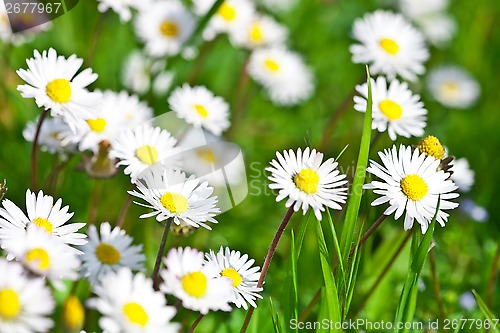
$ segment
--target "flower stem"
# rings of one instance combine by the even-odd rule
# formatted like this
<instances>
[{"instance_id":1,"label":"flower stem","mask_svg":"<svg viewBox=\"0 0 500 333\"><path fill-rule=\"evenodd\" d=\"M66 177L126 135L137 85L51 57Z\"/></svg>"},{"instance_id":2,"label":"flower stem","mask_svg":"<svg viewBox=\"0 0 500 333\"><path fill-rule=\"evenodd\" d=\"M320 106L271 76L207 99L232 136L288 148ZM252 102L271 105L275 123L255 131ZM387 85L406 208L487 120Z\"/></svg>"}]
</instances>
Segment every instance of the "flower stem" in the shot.
<instances>
[{"instance_id":1,"label":"flower stem","mask_svg":"<svg viewBox=\"0 0 500 333\"><path fill-rule=\"evenodd\" d=\"M129 193L127 197L127 198L122 207L120 211L119 216L115 225L121 228L123 226L125 219L127 213L132 201L132 197Z\"/></svg>"},{"instance_id":2,"label":"flower stem","mask_svg":"<svg viewBox=\"0 0 500 333\"><path fill-rule=\"evenodd\" d=\"M160 279L159 272L161 267L163 255L165 250L166 243L171 226L172 222L172 220L170 217L165 225L165 227L160 245L156 259L155 265L153 273L153 286L156 291L160 290L159 289Z\"/></svg>"},{"instance_id":3,"label":"flower stem","mask_svg":"<svg viewBox=\"0 0 500 333\"><path fill-rule=\"evenodd\" d=\"M38 145L39 138L42 125L48 113L48 110L44 110L39 118L35 134L33 141L31 155L31 175L32 177L31 188L33 192L37 191L38 186L37 182L38 178L37 159Z\"/></svg>"},{"instance_id":4,"label":"flower stem","mask_svg":"<svg viewBox=\"0 0 500 333\"><path fill-rule=\"evenodd\" d=\"M363 235L360 240L359 244L357 246L358 250L366 241L375 231L382 223L387 217L387 215L383 214L373 223L373 224ZM354 246L350 251L349 256L352 256L356 250L356 246Z\"/></svg>"},{"instance_id":5,"label":"flower stem","mask_svg":"<svg viewBox=\"0 0 500 333\"><path fill-rule=\"evenodd\" d=\"M195 329L200 322L204 316L204 315L200 313L200 314L193 323L188 332L189 333L193 333Z\"/></svg>"},{"instance_id":6,"label":"flower stem","mask_svg":"<svg viewBox=\"0 0 500 333\"><path fill-rule=\"evenodd\" d=\"M290 219L294 212L293 206L294 205L290 206L283 219L273 239L265 259L257 286L258 288L262 287L265 278L278 244L281 237ZM249 311L247 313L245 320L241 329L240 333L244 333L247 329L252 316L254 311L254 307L250 307Z\"/></svg>"},{"instance_id":7,"label":"flower stem","mask_svg":"<svg viewBox=\"0 0 500 333\"><path fill-rule=\"evenodd\" d=\"M436 269L436 261L435 257L434 248L433 249L429 251L429 259L432 278L433 284L434 293L435 295L438 307L439 315L442 322L444 322L445 318L447 318L442 299L440 289L439 282Z\"/></svg>"}]
</instances>

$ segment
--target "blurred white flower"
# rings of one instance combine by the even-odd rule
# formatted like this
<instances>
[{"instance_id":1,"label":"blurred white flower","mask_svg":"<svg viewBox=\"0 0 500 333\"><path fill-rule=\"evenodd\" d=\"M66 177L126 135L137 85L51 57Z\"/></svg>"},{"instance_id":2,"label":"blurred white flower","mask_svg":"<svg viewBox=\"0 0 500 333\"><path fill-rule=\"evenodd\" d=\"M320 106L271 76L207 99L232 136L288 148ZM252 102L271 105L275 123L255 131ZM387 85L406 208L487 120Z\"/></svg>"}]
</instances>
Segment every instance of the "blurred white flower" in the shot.
<instances>
[{"instance_id":1,"label":"blurred white flower","mask_svg":"<svg viewBox=\"0 0 500 333\"><path fill-rule=\"evenodd\" d=\"M452 168L449 170L453 172L451 178L455 183L457 185L460 192L468 192L474 184L475 172L470 168L468 160L465 158L460 158L452 161Z\"/></svg>"},{"instance_id":2,"label":"blurred white flower","mask_svg":"<svg viewBox=\"0 0 500 333\"><path fill-rule=\"evenodd\" d=\"M444 66L432 70L429 74L428 79L428 88L435 99L444 106L461 109L469 108L475 104L480 94L480 87L476 80L467 72L461 68L454 66Z\"/></svg>"},{"instance_id":3,"label":"blurred white flower","mask_svg":"<svg viewBox=\"0 0 500 333\"><path fill-rule=\"evenodd\" d=\"M147 57L143 52L139 51L134 51L129 55L124 64L122 75L122 82L124 86L134 92L142 95L148 92L150 88L151 74L151 68L152 60Z\"/></svg>"},{"instance_id":4,"label":"blurred white flower","mask_svg":"<svg viewBox=\"0 0 500 333\"><path fill-rule=\"evenodd\" d=\"M413 19L421 17L427 15L446 11L449 5L448 0L399 0L399 7L402 13L406 16Z\"/></svg>"},{"instance_id":5,"label":"blurred white flower","mask_svg":"<svg viewBox=\"0 0 500 333\"><path fill-rule=\"evenodd\" d=\"M105 12L110 9L111 9L119 15L122 22L128 22L132 18L132 14L131 9L135 9L142 10L146 8L152 2L149 0L139 0L141 1L133 0L96 0L99 2L98 9L101 12Z\"/></svg>"},{"instance_id":6,"label":"blurred white flower","mask_svg":"<svg viewBox=\"0 0 500 333\"><path fill-rule=\"evenodd\" d=\"M74 152L76 147L72 144L63 142L64 138L74 135L68 125L63 121L61 117L54 118L49 118L45 119L41 126L38 140L38 144L43 151L47 151L52 154L59 154L63 160L67 158L66 154ZM24 137L28 142L33 142L35 136L38 119L33 122L28 122L23 132Z\"/></svg>"},{"instance_id":7,"label":"blurred white flower","mask_svg":"<svg viewBox=\"0 0 500 333\"><path fill-rule=\"evenodd\" d=\"M478 307L474 296L472 292L466 292L462 294L461 294L459 298L459 304L461 308L465 310L470 311Z\"/></svg>"},{"instance_id":8,"label":"blurred white flower","mask_svg":"<svg viewBox=\"0 0 500 333\"><path fill-rule=\"evenodd\" d=\"M415 20L415 22L430 43L438 47L442 47L447 46L456 33L457 28L455 20L447 14L443 13L435 13L437 14L423 16Z\"/></svg>"},{"instance_id":9,"label":"blurred white flower","mask_svg":"<svg viewBox=\"0 0 500 333\"><path fill-rule=\"evenodd\" d=\"M295 7L295 6L298 2L298 0L258 0L257 2L264 7L269 10L276 13L283 13L288 11Z\"/></svg>"},{"instance_id":10,"label":"blurred white flower","mask_svg":"<svg viewBox=\"0 0 500 333\"><path fill-rule=\"evenodd\" d=\"M158 96L162 96L166 94L168 92L172 85L174 78L174 72L168 71L164 71L160 73L154 78L153 85L153 92Z\"/></svg>"},{"instance_id":11,"label":"blurred white flower","mask_svg":"<svg viewBox=\"0 0 500 333\"><path fill-rule=\"evenodd\" d=\"M460 207L463 212L464 212L474 220L474 221L484 223L482 222L487 222L489 218L489 214L487 210L483 207L476 204L473 200L469 199L465 199L460 203Z\"/></svg>"},{"instance_id":12,"label":"blurred white flower","mask_svg":"<svg viewBox=\"0 0 500 333\"><path fill-rule=\"evenodd\" d=\"M256 14L249 24L231 33L230 37L232 42L237 46L241 46L252 49L259 47L284 45L288 35L287 29L282 25L276 22L272 17L260 14Z\"/></svg>"}]
</instances>

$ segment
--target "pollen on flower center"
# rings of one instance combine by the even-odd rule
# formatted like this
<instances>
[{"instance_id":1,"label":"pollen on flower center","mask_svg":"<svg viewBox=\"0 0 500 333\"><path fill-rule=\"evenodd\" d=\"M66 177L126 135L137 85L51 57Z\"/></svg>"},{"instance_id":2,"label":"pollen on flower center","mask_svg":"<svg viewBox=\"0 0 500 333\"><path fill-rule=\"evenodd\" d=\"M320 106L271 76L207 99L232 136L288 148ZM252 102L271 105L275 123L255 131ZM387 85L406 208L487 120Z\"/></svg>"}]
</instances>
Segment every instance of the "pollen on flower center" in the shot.
<instances>
[{"instance_id":1,"label":"pollen on flower center","mask_svg":"<svg viewBox=\"0 0 500 333\"><path fill-rule=\"evenodd\" d=\"M202 297L206 294L207 290L207 278L202 272L198 271L183 276L181 280L182 286L185 292L194 297L198 298Z\"/></svg>"},{"instance_id":2,"label":"pollen on flower center","mask_svg":"<svg viewBox=\"0 0 500 333\"><path fill-rule=\"evenodd\" d=\"M72 331L79 330L83 325L85 318L85 311L79 299L75 295L70 295L65 302L63 309L63 315L64 323L67 328Z\"/></svg>"},{"instance_id":3,"label":"pollen on flower center","mask_svg":"<svg viewBox=\"0 0 500 333\"><path fill-rule=\"evenodd\" d=\"M160 29L163 35L167 37L172 37L170 38L177 37L179 34L179 28L177 24L171 21L167 20L161 24L161 25Z\"/></svg>"},{"instance_id":4,"label":"pollen on flower center","mask_svg":"<svg viewBox=\"0 0 500 333\"><path fill-rule=\"evenodd\" d=\"M279 71L280 67L278 63L275 61L271 59L266 59L264 62L265 67L272 72L276 72Z\"/></svg>"},{"instance_id":5,"label":"pollen on flower center","mask_svg":"<svg viewBox=\"0 0 500 333\"><path fill-rule=\"evenodd\" d=\"M443 159L445 154L445 150L441 143L440 143L439 139L434 136L428 136L428 137L424 139L419 143L418 148L421 154L422 153L423 153L427 156L432 156L437 160Z\"/></svg>"},{"instance_id":6,"label":"pollen on flower center","mask_svg":"<svg viewBox=\"0 0 500 333\"><path fill-rule=\"evenodd\" d=\"M410 174L402 179L400 183L401 188L404 194L410 199L414 201L418 201L425 197L428 191L428 187L425 181L419 175L415 174Z\"/></svg>"},{"instance_id":7,"label":"pollen on flower center","mask_svg":"<svg viewBox=\"0 0 500 333\"><path fill-rule=\"evenodd\" d=\"M46 88L46 92L49 97L54 101L58 103L65 103L69 101L71 97L72 91L69 81L65 79L56 79L47 84Z\"/></svg>"},{"instance_id":8,"label":"pollen on flower center","mask_svg":"<svg viewBox=\"0 0 500 333\"><path fill-rule=\"evenodd\" d=\"M37 264L37 268L41 270L46 270L50 268L50 259L48 253L44 249L40 248L34 248L36 249L29 250L26 255L26 260L30 265L33 264Z\"/></svg>"},{"instance_id":9,"label":"pollen on flower center","mask_svg":"<svg viewBox=\"0 0 500 333\"><path fill-rule=\"evenodd\" d=\"M208 149L198 149L196 153L199 158L211 164L213 164L215 160L214 154L213 154L212 150Z\"/></svg>"},{"instance_id":10,"label":"pollen on flower center","mask_svg":"<svg viewBox=\"0 0 500 333\"><path fill-rule=\"evenodd\" d=\"M390 120L395 120L399 119L402 115L403 111L400 105L397 103L391 100L385 99L379 103L379 107L381 112Z\"/></svg>"},{"instance_id":11,"label":"pollen on flower center","mask_svg":"<svg viewBox=\"0 0 500 333\"><path fill-rule=\"evenodd\" d=\"M233 287L236 287L241 284L242 281L242 277L241 276L235 269L231 268L225 268L221 273L221 275L229 278L233 281L232 282Z\"/></svg>"},{"instance_id":12,"label":"pollen on flower center","mask_svg":"<svg viewBox=\"0 0 500 333\"><path fill-rule=\"evenodd\" d=\"M112 265L116 264L120 261L121 255L119 251L113 246L109 244L105 243L102 243L96 247L96 255L99 260L103 263L108 265Z\"/></svg>"},{"instance_id":13,"label":"pollen on flower center","mask_svg":"<svg viewBox=\"0 0 500 333\"><path fill-rule=\"evenodd\" d=\"M308 194L316 193L319 182L319 177L318 173L314 170L310 169L302 169L299 173L294 176L294 182L297 187L302 191Z\"/></svg>"},{"instance_id":14,"label":"pollen on flower center","mask_svg":"<svg viewBox=\"0 0 500 333\"><path fill-rule=\"evenodd\" d=\"M394 40L388 38L384 38L380 40L380 46L388 53L392 55L396 55L397 54L399 50L399 46L398 45Z\"/></svg>"},{"instance_id":15,"label":"pollen on flower center","mask_svg":"<svg viewBox=\"0 0 500 333\"><path fill-rule=\"evenodd\" d=\"M174 214L180 214L185 212L188 208L188 202L186 197L181 194L168 192L161 197L160 201L164 207Z\"/></svg>"},{"instance_id":16,"label":"pollen on flower center","mask_svg":"<svg viewBox=\"0 0 500 333\"><path fill-rule=\"evenodd\" d=\"M18 294L14 290L10 289L4 289L0 291L0 318L6 321L14 319L18 316L21 311L21 306Z\"/></svg>"},{"instance_id":17,"label":"pollen on flower center","mask_svg":"<svg viewBox=\"0 0 500 333\"><path fill-rule=\"evenodd\" d=\"M198 104L195 104L194 107L197 112L200 116L204 118L208 117L208 112L206 108L202 105Z\"/></svg>"},{"instance_id":18,"label":"pollen on flower center","mask_svg":"<svg viewBox=\"0 0 500 333\"><path fill-rule=\"evenodd\" d=\"M98 118L94 119L86 120L87 123L92 131L99 133L103 132L105 129L107 123L105 119L101 118Z\"/></svg>"},{"instance_id":19,"label":"pollen on flower center","mask_svg":"<svg viewBox=\"0 0 500 333\"><path fill-rule=\"evenodd\" d=\"M53 226L50 221L47 220L47 219L40 217L36 217L32 222L39 227L45 230L47 233L52 234L53 232Z\"/></svg>"},{"instance_id":20,"label":"pollen on flower center","mask_svg":"<svg viewBox=\"0 0 500 333\"><path fill-rule=\"evenodd\" d=\"M250 35L249 37L251 41L256 43L261 42L262 42L263 38L263 36L261 28L259 24L255 23L256 24L253 24L250 31Z\"/></svg>"},{"instance_id":21,"label":"pollen on flower center","mask_svg":"<svg viewBox=\"0 0 500 333\"><path fill-rule=\"evenodd\" d=\"M224 2L219 8L217 12L220 16L221 16L227 21L231 21L235 19L236 15L236 10L232 7Z\"/></svg>"},{"instance_id":22,"label":"pollen on flower center","mask_svg":"<svg viewBox=\"0 0 500 333\"><path fill-rule=\"evenodd\" d=\"M453 98L456 97L459 91L459 85L455 82L450 81L450 82L443 83L440 89L442 94L449 98Z\"/></svg>"},{"instance_id":23,"label":"pollen on flower center","mask_svg":"<svg viewBox=\"0 0 500 333\"><path fill-rule=\"evenodd\" d=\"M130 303L125 304L123 308L123 311L128 320L132 323L140 325L140 326L145 327L148 322L149 318L146 312L143 307L139 304L134 302L130 302Z\"/></svg>"},{"instance_id":24,"label":"pollen on flower center","mask_svg":"<svg viewBox=\"0 0 500 333\"><path fill-rule=\"evenodd\" d=\"M155 147L154 147L150 145L144 145L138 148L137 147L135 154L138 159L142 162L146 164L151 165L156 163L158 159L158 152Z\"/></svg>"}]
</instances>

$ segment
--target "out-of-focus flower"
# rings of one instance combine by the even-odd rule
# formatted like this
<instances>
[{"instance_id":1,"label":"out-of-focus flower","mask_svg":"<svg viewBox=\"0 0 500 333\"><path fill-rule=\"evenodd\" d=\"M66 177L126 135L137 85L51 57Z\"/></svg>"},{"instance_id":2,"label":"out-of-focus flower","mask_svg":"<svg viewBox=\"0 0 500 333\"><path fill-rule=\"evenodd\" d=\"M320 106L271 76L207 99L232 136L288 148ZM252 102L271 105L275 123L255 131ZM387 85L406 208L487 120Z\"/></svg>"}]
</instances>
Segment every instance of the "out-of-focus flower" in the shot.
<instances>
[{"instance_id":1,"label":"out-of-focus flower","mask_svg":"<svg viewBox=\"0 0 500 333\"><path fill-rule=\"evenodd\" d=\"M444 106L461 109L469 108L475 104L480 94L480 86L471 75L461 68L454 66L444 66L435 69L430 72L428 78L428 88L435 99Z\"/></svg>"},{"instance_id":2,"label":"out-of-focus flower","mask_svg":"<svg viewBox=\"0 0 500 333\"><path fill-rule=\"evenodd\" d=\"M99 2L98 9L101 12L105 12L110 9L111 9L119 15L122 22L128 22L132 17L132 13L131 9L137 9L142 10L146 8L150 5L151 1L149 0L142 0L138 1L134 0L96 0Z\"/></svg>"},{"instance_id":3,"label":"out-of-focus flower","mask_svg":"<svg viewBox=\"0 0 500 333\"><path fill-rule=\"evenodd\" d=\"M462 192L469 192L474 183L475 174L473 170L470 168L468 160L465 158L460 158L453 160L451 169L452 173L451 178L455 183L458 187L458 190Z\"/></svg>"},{"instance_id":4,"label":"out-of-focus flower","mask_svg":"<svg viewBox=\"0 0 500 333\"><path fill-rule=\"evenodd\" d=\"M63 308L62 316L65 328L70 332L76 332L80 330L83 326L85 319L85 310L81 302L77 297L73 295L69 295L65 301Z\"/></svg>"},{"instance_id":5,"label":"out-of-focus flower","mask_svg":"<svg viewBox=\"0 0 500 333\"><path fill-rule=\"evenodd\" d=\"M295 7L295 5L299 2L296 0L258 0L257 2L264 7L269 10L276 13L283 13L288 11Z\"/></svg>"},{"instance_id":6,"label":"out-of-focus flower","mask_svg":"<svg viewBox=\"0 0 500 333\"><path fill-rule=\"evenodd\" d=\"M470 311L476 308L477 304L474 296L472 292L466 292L462 294L461 294L459 298L459 304L461 308L465 310Z\"/></svg>"},{"instance_id":7,"label":"out-of-focus flower","mask_svg":"<svg viewBox=\"0 0 500 333\"><path fill-rule=\"evenodd\" d=\"M153 81L153 90L154 94L158 96L162 96L166 94L168 92L172 85L174 78L174 73L170 71L164 71L158 74L157 74Z\"/></svg>"},{"instance_id":8,"label":"out-of-focus flower","mask_svg":"<svg viewBox=\"0 0 500 333\"><path fill-rule=\"evenodd\" d=\"M425 68L423 64L429 57L429 53L425 43L423 35L409 23L406 20L401 14L394 13L389 11L378 10L374 12L367 14L362 18L355 20L353 27L353 38L360 43L351 45L350 50L352 54L352 61L356 63L369 64L371 73L376 74L385 74L391 81L397 74L406 80L415 81L417 77L425 72Z\"/></svg>"},{"instance_id":9,"label":"out-of-focus flower","mask_svg":"<svg viewBox=\"0 0 500 333\"><path fill-rule=\"evenodd\" d=\"M406 16L413 19L438 12L443 12L447 10L448 6L448 0L399 0L399 7L402 13Z\"/></svg>"},{"instance_id":10,"label":"out-of-focus flower","mask_svg":"<svg viewBox=\"0 0 500 333\"><path fill-rule=\"evenodd\" d=\"M76 148L74 144L68 142L64 142L64 138L71 137L74 135L69 126L63 121L61 117L57 117L55 118L51 118L45 119L41 126L38 140L38 144L43 151L47 151L52 154L58 154L65 159L67 154L74 152ZM33 122L28 122L23 132L24 137L28 142L33 142L35 136L38 119Z\"/></svg>"},{"instance_id":11,"label":"out-of-focus flower","mask_svg":"<svg viewBox=\"0 0 500 333\"><path fill-rule=\"evenodd\" d=\"M246 26L233 32L230 36L233 43L237 46L241 46L252 49L258 47L275 46L284 45L287 38L288 32L285 27L275 21L272 17L264 15L255 15L252 21Z\"/></svg>"},{"instance_id":12,"label":"out-of-focus flower","mask_svg":"<svg viewBox=\"0 0 500 333\"><path fill-rule=\"evenodd\" d=\"M460 203L460 207L462 211L472 218L475 221L483 223L483 222L487 222L489 218L489 214L487 210L483 207L476 204L473 200L469 199L465 199Z\"/></svg>"},{"instance_id":13,"label":"out-of-focus flower","mask_svg":"<svg viewBox=\"0 0 500 333\"><path fill-rule=\"evenodd\" d=\"M395 79L389 82L383 77L378 77L377 80L371 80L373 104L372 113L373 120L372 124L372 128L382 132L387 131L391 140L395 141L398 135L406 137L414 136L418 137L423 135L426 124L426 117L427 111L420 100L420 96L412 93L405 82L400 82ZM363 96L354 96L354 109L361 112L366 112L368 93L368 84L356 86L356 90Z\"/></svg>"}]
</instances>

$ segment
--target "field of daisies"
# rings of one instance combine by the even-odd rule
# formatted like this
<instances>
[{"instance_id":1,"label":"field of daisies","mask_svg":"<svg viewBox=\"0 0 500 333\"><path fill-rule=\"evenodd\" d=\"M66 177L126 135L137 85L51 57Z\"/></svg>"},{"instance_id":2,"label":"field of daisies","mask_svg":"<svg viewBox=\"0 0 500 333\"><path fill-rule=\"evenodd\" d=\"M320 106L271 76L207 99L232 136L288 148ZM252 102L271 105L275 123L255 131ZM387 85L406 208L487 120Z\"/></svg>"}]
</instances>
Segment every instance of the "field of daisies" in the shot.
<instances>
[{"instance_id":1,"label":"field of daisies","mask_svg":"<svg viewBox=\"0 0 500 333\"><path fill-rule=\"evenodd\" d=\"M24 6L23 1L0 0L0 333L97 332L115 333L232 332L500 332L500 215L497 210L500 160L498 65L500 57L500 2L493 0L254 0L86 0L52 21L47 0Z\"/></svg>"}]
</instances>

